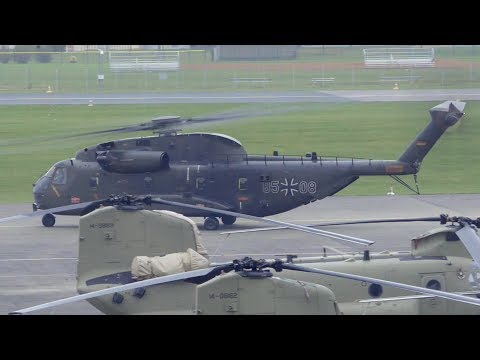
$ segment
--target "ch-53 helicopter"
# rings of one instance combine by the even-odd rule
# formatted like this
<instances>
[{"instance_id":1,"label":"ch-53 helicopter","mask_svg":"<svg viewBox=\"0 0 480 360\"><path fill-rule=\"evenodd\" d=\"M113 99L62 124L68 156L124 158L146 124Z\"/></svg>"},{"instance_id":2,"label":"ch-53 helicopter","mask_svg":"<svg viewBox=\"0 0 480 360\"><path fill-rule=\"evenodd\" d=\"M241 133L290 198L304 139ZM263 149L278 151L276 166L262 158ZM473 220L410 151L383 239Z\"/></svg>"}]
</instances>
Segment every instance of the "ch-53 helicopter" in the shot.
<instances>
[{"instance_id":1,"label":"ch-53 helicopter","mask_svg":"<svg viewBox=\"0 0 480 360\"><path fill-rule=\"evenodd\" d=\"M400 156L398 160L382 160L330 157L322 157L313 152L303 156L284 156L274 152L273 156L249 155L239 141L226 135L206 133L190 133L178 134L174 126L209 121L213 119L182 119L178 117L164 117L145 124L95 132L89 134L155 129L160 135L110 141L78 151L75 158L58 162L34 184L34 210L47 209L105 198L111 194L129 193L135 195L155 194L167 200L248 214L262 217L281 213L335 194L362 176L388 175L413 191L419 193L416 175L424 158L447 128L458 122L464 114L465 103L458 101L446 101L430 109L431 121ZM215 211L208 213L192 208L169 207L162 204L156 208L178 211L189 217L205 217L204 228L212 231L219 227L219 216L224 224L231 225L236 221L236 216L224 215ZM45 213L42 219L43 225L49 227L55 224L55 214L68 215L85 215L85 209L74 208L75 210ZM416 191L398 176L412 173L417 187Z\"/></svg>"},{"instance_id":2,"label":"ch-53 helicopter","mask_svg":"<svg viewBox=\"0 0 480 360\"><path fill-rule=\"evenodd\" d=\"M223 315L256 314L304 314L327 315L352 314L480 314L480 282L479 278L480 240L476 230L480 220L444 215L434 218L397 219L397 221L440 221L445 227L432 230L412 240L411 251L371 253L367 248L363 253L301 258L291 255L283 259L253 259L248 257L223 263L210 263L208 254L201 242L200 233L195 223L183 215L169 211L147 210L155 204L168 205L195 209L207 212L214 210L223 215L239 217L282 226L339 240L369 246L372 241L313 228L254 216L175 202L149 196L141 197L123 195L84 204L94 210L80 218L77 288L79 295L15 311L11 314L25 314L82 300L86 300L105 314L184 314ZM0 222L40 215L33 213L0 219ZM68 205L70 211L83 204ZM382 219L362 222L382 222ZM55 210L64 211L65 206Z\"/></svg>"}]
</instances>

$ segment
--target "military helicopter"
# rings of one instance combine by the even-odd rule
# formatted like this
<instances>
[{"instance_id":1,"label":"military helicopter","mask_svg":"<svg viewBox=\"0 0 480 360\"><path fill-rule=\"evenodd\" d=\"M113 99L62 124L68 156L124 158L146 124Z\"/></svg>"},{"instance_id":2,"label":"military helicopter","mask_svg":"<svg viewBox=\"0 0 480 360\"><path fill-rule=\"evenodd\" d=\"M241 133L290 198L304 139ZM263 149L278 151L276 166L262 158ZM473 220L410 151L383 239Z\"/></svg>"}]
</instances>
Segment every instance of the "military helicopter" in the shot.
<instances>
[{"instance_id":1,"label":"military helicopter","mask_svg":"<svg viewBox=\"0 0 480 360\"><path fill-rule=\"evenodd\" d=\"M458 122L464 114L465 103L458 101L446 101L430 109L431 121L397 160L382 160L330 157L321 157L315 151L303 156L284 156L274 152L272 156L260 155L249 155L239 141L227 135L206 133L178 133L174 127L209 121L217 121L221 118L185 119L177 117L163 117L144 124L94 132L88 134L145 130L153 129L159 135L110 141L79 150L74 158L58 162L34 184L34 197L33 210L43 210L106 198L110 194L128 193L135 195L155 194L166 200L253 215L262 217L281 213L335 194L362 176L387 175L419 194L416 175L425 156L448 127ZM205 217L204 228L212 231L219 227L218 216L227 226L236 222L236 216L225 215L213 210L209 213L193 208L183 208L155 203L156 208L176 211L190 217ZM57 212L51 211L44 214L42 220L43 226L50 227L56 223L54 214L69 215L83 215L87 210L75 206L75 210ZM398 176L413 173L416 186L415 190Z\"/></svg>"},{"instance_id":2,"label":"military helicopter","mask_svg":"<svg viewBox=\"0 0 480 360\"><path fill-rule=\"evenodd\" d=\"M123 195L84 204L69 205L69 210L83 206L98 208L80 218L79 249L77 288L79 295L15 311L11 314L24 314L85 299L105 314L199 314L210 315L265 314L306 314L327 315L350 314L480 314L480 299L472 297L480 294L479 280L480 242L476 228L480 224L480 220L444 215L434 218L398 219L398 221L439 221L445 226L430 231L412 240L411 251L372 253L366 248L363 253L301 258L290 255L283 259L253 259L248 257L223 263L209 263L209 256L201 242L200 233L195 223L183 215L169 211L147 210L152 204L174 205L179 207L194 208L208 212L214 210L223 215L242 217L367 246L374 242L368 240L265 218L169 201L149 196L141 197ZM0 222L40 215L34 213L1 219ZM54 210L64 211L62 207Z\"/></svg>"}]
</instances>

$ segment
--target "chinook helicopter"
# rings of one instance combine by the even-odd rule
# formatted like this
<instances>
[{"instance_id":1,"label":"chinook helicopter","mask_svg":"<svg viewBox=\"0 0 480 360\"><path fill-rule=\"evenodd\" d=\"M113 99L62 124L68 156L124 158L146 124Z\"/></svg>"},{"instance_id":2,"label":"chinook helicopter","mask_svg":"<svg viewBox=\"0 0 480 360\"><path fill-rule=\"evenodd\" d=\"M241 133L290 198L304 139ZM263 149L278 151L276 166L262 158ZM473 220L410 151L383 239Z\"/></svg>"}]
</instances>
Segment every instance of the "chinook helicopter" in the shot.
<instances>
[{"instance_id":1,"label":"chinook helicopter","mask_svg":"<svg viewBox=\"0 0 480 360\"><path fill-rule=\"evenodd\" d=\"M263 217L288 211L292 209L333 195L363 176L387 175L419 194L416 175L424 158L447 128L458 122L464 114L465 102L447 101L430 109L431 121L400 156L397 160L382 160L330 157L322 157L313 152L303 156L284 156L274 152L273 156L259 155L249 155L239 141L227 135L206 133L177 133L174 127L213 120L208 118L190 120L177 117L164 117L140 125L93 132L88 134L137 131L153 129L159 134L154 136L115 140L88 147L77 152L75 158L58 162L34 184L34 197L33 210L43 210L105 198L110 194L128 193L136 195L155 194L164 199L194 205L201 205L214 209L225 210ZM182 208L156 203L156 208L176 211L190 217L205 217L204 230L216 230L219 226L219 217L225 225L234 224L237 216L225 215L213 210L209 213L193 208ZM43 226L50 227L56 223L54 214L69 215L86 215L86 210L75 206L75 210L45 212L42 218ZM398 176L413 174L416 186L416 191Z\"/></svg>"},{"instance_id":2,"label":"chinook helicopter","mask_svg":"<svg viewBox=\"0 0 480 360\"><path fill-rule=\"evenodd\" d=\"M211 263L207 252L202 244L199 230L192 220L180 214L163 210L146 210L156 204L193 208L207 212L213 209L169 201L149 196L141 197L123 195L84 204L95 209L80 218L77 288L79 295L15 311L11 314L25 314L85 299L104 314L194 314L198 315L297 314L331 315L348 314L480 314L480 282L479 278L480 242L477 232L480 220L444 215L434 218L398 219L398 221L439 221L443 226L412 239L411 251L371 253L367 248L362 253L300 258L290 255L283 259L253 259L249 257L222 263ZM338 240L369 246L372 241L285 222L217 209L221 215L235 216L304 231ZM0 222L40 215L35 213L1 219ZM83 204L69 205L71 211ZM64 206L54 210L64 211Z\"/></svg>"}]
</instances>

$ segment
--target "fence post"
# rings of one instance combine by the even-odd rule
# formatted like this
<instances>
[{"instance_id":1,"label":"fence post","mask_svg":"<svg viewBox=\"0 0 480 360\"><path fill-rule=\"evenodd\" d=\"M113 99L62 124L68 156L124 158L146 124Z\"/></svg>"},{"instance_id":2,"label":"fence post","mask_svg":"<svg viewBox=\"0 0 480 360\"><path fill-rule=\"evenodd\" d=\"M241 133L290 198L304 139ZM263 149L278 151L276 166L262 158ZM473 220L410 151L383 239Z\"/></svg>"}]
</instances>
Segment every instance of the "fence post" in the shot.
<instances>
[{"instance_id":1,"label":"fence post","mask_svg":"<svg viewBox=\"0 0 480 360\"><path fill-rule=\"evenodd\" d=\"M59 72L58 67L55 71L55 76L56 90L57 94L59 91Z\"/></svg>"},{"instance_id":2,"label":"fence post","mask_svg":"<svg viewBox=\"0 0 480 360\"><path fill-rule=\"evenodd\" d=\"M32 88L31 71L30 67L29 65L26 69L26 89L30 89Z\"/></svg>"},{"instance_id":3,"label":"fence post","mask_svg":"<svg viewBox=\"0 0 480 360\"><path fill-rule=\"evenodd\" d=\"M89 72L88 65L86 68L86 91L88 95L89 92L89 81L88 83Z\"/></svg>"},{"instance_id":4,"label":"fence post","mask_svg":"<svg viewBox=\"0 0 480 360\"><path fill-rule=\"evenodd\" d=\"M292 63L292 86L294 90L295 88L295 63Z\"/></svg>"},{"instance_id":5,"label":"fence post","mask_svg":"<svg viewBox=\"0 0 480 360\"><path fill-rule=\"evenodd\" d=\"M354 66L353 64L351 69L352 79L352 87L355 87L355 75Z\"/></svg>"}]
</instances>

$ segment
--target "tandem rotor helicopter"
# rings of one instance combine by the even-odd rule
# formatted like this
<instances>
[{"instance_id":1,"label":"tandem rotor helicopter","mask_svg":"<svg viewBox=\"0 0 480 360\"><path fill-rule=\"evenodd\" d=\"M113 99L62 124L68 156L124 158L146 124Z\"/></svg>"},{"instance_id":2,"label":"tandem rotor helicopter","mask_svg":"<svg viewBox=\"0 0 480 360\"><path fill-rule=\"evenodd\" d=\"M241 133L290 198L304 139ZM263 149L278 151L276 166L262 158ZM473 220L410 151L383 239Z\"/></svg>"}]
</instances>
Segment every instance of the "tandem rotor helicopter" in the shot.
<instances>
[{"instance_id":1,"label":"tandem rotor helicopter","mask_svg":"<svg viewBox=\"0 0 480 360\"><path fill-rule=\"evenodd\" d=\"M318 229L250 215L180 203L149 196L112 196L107 199L55 208L56 212L88 206L91 211L80 218L77 275L77 290L80 295L14 311L10 314L25 314L82 300L86 300L104 314L178 314L211 315L297 314L306 315L371 314L480 314L480 239L477 233L480 219L443 215L433 218L396 219L395 221L439 221L443 225L411 240L411 251L371 253L367 248L361 253L314 257L297 257L291 254L282 259L253 259L249 257L222 263L210 263L207 251L202 244L199 230L192 220L178 213L162 210L146 210L154 205L167 205L207 212L216 211L222 215L239 217L308 232L337 240L369 246L372 241ZM0 222L40 215L47 210L0 219ZM374 223L392 220L370 220L350 223ZM341 225L347 222L337 222L328 225Z\"/></svg>"},{"instance_id":2,"label":"tandem rotor helicopter","mask_svg":"<svg viewBox=\"0 0 480 360\"><path fill-rule=\"evenodd\" d=\"M140 125L94 132L86 134L117 133L145 130L154 130L159 135L115 140L84 148L76 153L75 158L58 162L34 184L34 197L33 210L43 210L105 198L111 194L126 193L136 195L153 194L167 200L263 217L280 213L333 195L363 176L387 175L419 194L416 175L424 158L447 128L458 122L464 114L465 103L458 101L446 101L430 109L431 121L400 156L397 160L382 160L330 157L322 157L313 152L303 156L285 156L274 152L272 156L262 155L249 155L239 141L227 135L208 133L177 133L177 127L197 123L222 120L222 117L189 119L177 117L162 117ZM216 230L219 226L219 217L224 224L231 225L236 221L236 216L226 215L214 210L209 213L193 208L183 208L156 203L155 208L176 211L190 217L205 217L204 230ZM75 206L74 210L46 212L41 220L44 226L51 227L56 223L54 214L67 215L86 215L86 210ZM416 190L402 180L399 175L414 174Z\"/></svg>"}]
</instances>

